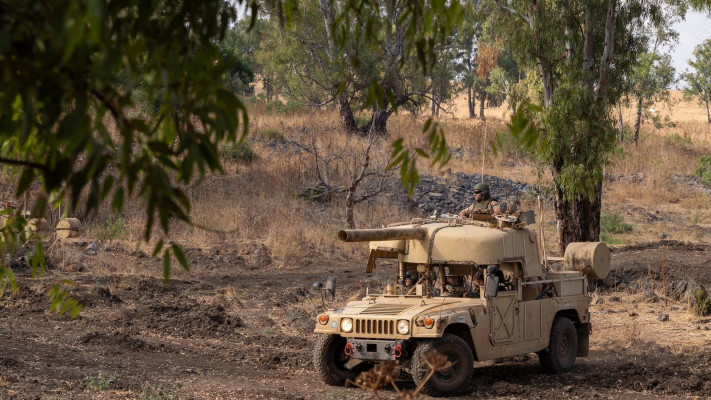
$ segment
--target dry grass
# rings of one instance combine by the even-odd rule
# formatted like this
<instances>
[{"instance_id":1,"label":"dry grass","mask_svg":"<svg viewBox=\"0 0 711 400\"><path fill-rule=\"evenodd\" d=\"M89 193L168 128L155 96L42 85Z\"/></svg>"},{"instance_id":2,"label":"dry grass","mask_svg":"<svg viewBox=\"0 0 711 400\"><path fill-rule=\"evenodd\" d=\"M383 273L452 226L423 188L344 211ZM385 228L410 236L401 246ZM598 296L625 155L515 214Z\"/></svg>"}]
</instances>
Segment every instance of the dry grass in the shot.
<instances>
[{"instance_id":1,"label":"dry grass","mask_svg":"<svg viewBox=\"0 0 711 400\"><path fill-rule=\"evenodd\" d=\"M299 196L306 188L318 182L313 156L290 145L288 141L297 141L307 146L317 146L323 156L341 155L346 162L332 164L329 177L335 186L349 183L349 168L354 168L367 145L367 138L345 134L340 128L338 114L332 110L292 110L285 114L267 112L265 104L251 103L249 143L257 158L251 163L225 162L226 174L208 176L202 184L188 190L194 206L190 214L199 227L193 229L177 223L173 228L171 238L187 246L204 247L221 246L244 242L262 242L269 247L275 260L288 268L290 255L312 253L348 257L362 257L363 246L344 245L335 240L336 232L345 226L343 198L339 197L328 203L315 203ZM619 215L634 227L632 232L614 235L623 243L655 240L662 236L680 240L702 240L711 228L711 207L709 195L688 187L686 180L694 173L699 156L711 154L711 126L705 123L705 111L693 102L678 102L670 115L676 119L676 127L657 130L650 125L643 125L639 146L624 142L606 170L606 176L630 178L604 182L603 213ZM505 121L496 118L506 114L506 108L487 109L487 120L466 118L466 101L462 95L457 101L453 114L439 119L447 135L447 143L454 151L452 159L443 172L432 168L423 159L419 164L419 171L447 178L449 172L484 173L535 184L539 179L535 167L525 154L508 145L495 156L487 143L505 129ZM142 239L145 216L140 201L131 201L120 217L103 207L89 224L86 235L103 240L119 240L136 243ZM371 166L383 166L388 163L393 139L403 137L410 146L424 146L427 142L422 130L425 117L416 117L405 113L392 116L388 123L389 134L375 143ZM356 206L355 220L358 227L374 227L415 216L383 196ZM546 235L551 243L555 233L552 205L546 203ZM659 214L661 219L645 220L645 213ZM7 181L3 193L7 197L12 187ZM533 199L526 199L524 206L535 207ZM550 183L550 173L541 178Z\"/></svg>"}]
</instances>

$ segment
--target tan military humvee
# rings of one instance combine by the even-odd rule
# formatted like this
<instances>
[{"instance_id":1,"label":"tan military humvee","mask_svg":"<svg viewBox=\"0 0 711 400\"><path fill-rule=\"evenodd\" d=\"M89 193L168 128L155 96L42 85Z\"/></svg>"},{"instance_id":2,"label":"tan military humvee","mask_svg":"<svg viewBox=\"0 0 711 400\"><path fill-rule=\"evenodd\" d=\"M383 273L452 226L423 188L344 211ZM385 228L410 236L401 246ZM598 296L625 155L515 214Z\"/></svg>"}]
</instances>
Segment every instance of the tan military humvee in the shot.
<instances>
[{"instance_id":1,"label":"tan military humvee","mask_svg":"<svg viewBox=\"0 0 711 400\"><path fill-rule=\"evenodd\" d=\"M514 215L494 218L487 221L478 221L455 218L447 219L417 220L380 229L348 230L339 232L339 239L349 242L371 241L367 272L372 272L379 259L397 259L398 270L381 294L367 294L362 300L349 302L343 309L329 309L317 317L315 332L320 334L314 354L314 364L326 384L341 385L377 362L396 360L408 370L418 386L426 378L428 371L423 355L435 348L452 362L452 367L434 374L426 384L424 392L431 395L451 395L466 387L472 376L474 362L528 353L536 352L544 369L550 372L563 372L572 369L577 356L587 356L591 328L589 308L588 279L603 279L609 271L610 253L604 243L572 243L566 248L561 271L544 271L540 262L536 233L526 228L526 223ZM417 281L410 287L405 286L405 275Z\"/></svg>"}]
</instances>

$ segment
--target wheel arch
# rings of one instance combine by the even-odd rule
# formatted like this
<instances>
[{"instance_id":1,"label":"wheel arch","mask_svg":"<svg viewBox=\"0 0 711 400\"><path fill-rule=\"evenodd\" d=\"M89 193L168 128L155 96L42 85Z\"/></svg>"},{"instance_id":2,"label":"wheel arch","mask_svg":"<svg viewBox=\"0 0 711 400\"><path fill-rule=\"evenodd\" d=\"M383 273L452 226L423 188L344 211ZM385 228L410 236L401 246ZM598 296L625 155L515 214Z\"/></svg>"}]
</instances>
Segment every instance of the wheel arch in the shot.
<instances>
[{"instance_id":1,"label":"wheel arch","mask_svg":"<svg viewBox=\"0 0 711 400\"><path fill-rule=\"evenodd\" d=\"M556 318L561 317L565 317L569 319L575 324L581 323L580 322L580 318L576 309L567 309L565 310L561 310L557 312L555 316Z\"/></svg>"},{"instance_id":2,"label":"wheel arch","mask_svg":"<svg viewBox=\"0 0 711 400\"><path fill-rule=\"evenodd\" d=\"M459 337L466 342L472 353L474 359L478 360L475 347L472 336L471 332L471 328L467 325L463 323L454 323L447 326L442 334L448 333L453 334Z\"/></svg>"}]
</instances>

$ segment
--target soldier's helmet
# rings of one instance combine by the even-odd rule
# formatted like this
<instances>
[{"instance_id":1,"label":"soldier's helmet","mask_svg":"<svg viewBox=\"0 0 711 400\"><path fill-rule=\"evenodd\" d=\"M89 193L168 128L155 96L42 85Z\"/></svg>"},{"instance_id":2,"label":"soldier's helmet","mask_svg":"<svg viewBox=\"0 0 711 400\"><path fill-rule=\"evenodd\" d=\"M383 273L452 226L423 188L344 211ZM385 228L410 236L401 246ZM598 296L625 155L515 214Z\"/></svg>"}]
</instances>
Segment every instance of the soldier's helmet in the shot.
<instances>
[{"instance_id":1,"label":"soldier's helmet","mask_svg":"<svg viewBox=\"0 0 711 400\"><path fill-rule=\"evenodd\" d=\"M474 186L474 191L482 191L484 195L485 199L490 197L490 189L488 184L481 182Z\"/></svg>"}]
</instances>

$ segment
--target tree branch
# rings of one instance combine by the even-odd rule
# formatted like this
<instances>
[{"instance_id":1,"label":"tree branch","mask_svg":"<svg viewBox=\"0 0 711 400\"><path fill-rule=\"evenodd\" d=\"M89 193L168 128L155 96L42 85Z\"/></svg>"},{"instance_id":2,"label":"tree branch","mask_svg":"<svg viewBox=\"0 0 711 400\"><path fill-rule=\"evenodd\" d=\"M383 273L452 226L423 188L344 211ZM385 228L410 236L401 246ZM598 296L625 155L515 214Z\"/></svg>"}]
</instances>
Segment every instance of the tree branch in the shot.
<instances>
[{"instance_id":1,"label":"tree branch","mask_svg":"<svg viewBox=\"0 0 711 400\"><path fill-rule=\"evenodd\" d=\"M503 10L516 17L520 18L524 21L531 27L533 26L533 17L524 15L516 10L504 4L499 0L494 0L495 3Z\"/></svg>"},{"instance_id":2,"label":"tree branch","mask_svg":"<svg viewBox=\"0 0 711 400\"><path fill-rule=\"evenodd\" d=\"M6 164L19 166L28 167L45 171L48 169L47 165L28 161L11 159L0 157L0 164Z\"/></svg>"}]
</instances>

